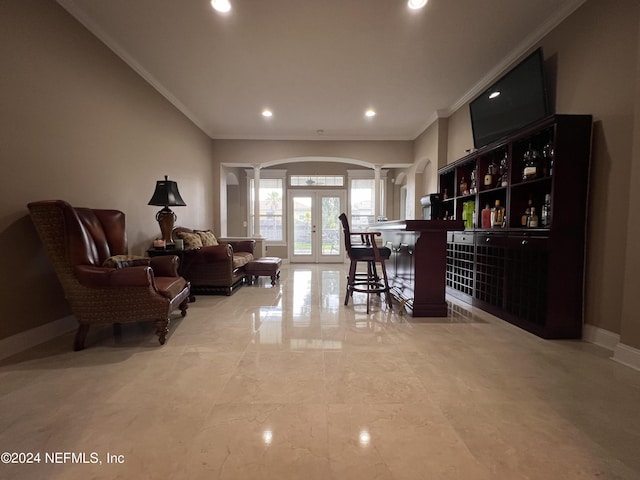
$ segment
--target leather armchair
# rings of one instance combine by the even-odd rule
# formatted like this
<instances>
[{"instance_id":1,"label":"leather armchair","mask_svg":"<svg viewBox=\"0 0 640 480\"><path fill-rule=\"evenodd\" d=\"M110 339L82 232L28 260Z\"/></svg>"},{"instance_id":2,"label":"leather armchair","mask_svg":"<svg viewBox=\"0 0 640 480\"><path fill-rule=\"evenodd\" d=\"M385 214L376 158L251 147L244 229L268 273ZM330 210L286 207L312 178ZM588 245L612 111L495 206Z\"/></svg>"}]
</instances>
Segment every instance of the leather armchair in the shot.
<instances>
[{"instance_id":1,"label":"leather armchair","mask_svg":"<svg viewBox=\"0 0 640 480\"><path fill-rule=\"evenodd\" d=\"M254 259L255 239L236 241L219 241L218 245L205 246L195 249L184 251L183 262L179 272L192 284L192 293L197 294L222 293L229 295L244 282L246 274L244 266ZM178 232L194 233L194 230L184 227L176 227L173 232L173 237L178 239Z\"/></svg>"},{"instance_id":2,"label":"leather armchair","mask_svg":"<svg viewBox=\"0 0 640 480\"><path fill-rule=\"evenodd\" d=\"M116 268L102 266L106 259L118 255L127 255L128 249L125 227L125 215L122 211L75 208L61 200L30 202L28 206L32 220L48 254L79 326L75 337L74 350L82 350L90 325L146 321L154 321L160 344L165 344L171 313L178 308L184 318L188 307L190 284L178 274L178 257L168 256L138 260L131 266Z\"/></svg>"}]
</instances>

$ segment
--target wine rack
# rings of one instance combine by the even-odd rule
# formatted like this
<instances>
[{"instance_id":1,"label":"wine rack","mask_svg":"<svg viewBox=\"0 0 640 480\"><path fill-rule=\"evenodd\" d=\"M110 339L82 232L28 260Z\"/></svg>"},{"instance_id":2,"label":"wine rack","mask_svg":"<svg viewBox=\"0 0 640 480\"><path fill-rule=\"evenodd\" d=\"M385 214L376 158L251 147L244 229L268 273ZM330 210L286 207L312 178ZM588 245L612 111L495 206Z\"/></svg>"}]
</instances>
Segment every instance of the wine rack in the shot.
<instances>
[{"instance_id":1,"label":"wine rack","mask_svg":"<svg viewBox=\"0 0 640 480\"><path fill-rule=\"evenodd\" d=\"M592 120L591 115L552 115L512 135L476 151L439 170L439 193L447 192L442 209L451 219L464 220L468 217L468 203L474 201L475 211L464 232L451 232L448 237L446 282L447 292L544 338L580 338L582 332L583 280ZM500 227L481 228L481 209L495 205L497 199L505 209L506 219ZM551 223L543 226L540 220L546 195L551 199ZM527 216L531 211L532 206L539 219L537 227L528 228ZM524 175L531 173L531 166L535 166L535 175ZM463 183L467 183L468 191L462 191Z\"/></svg>"}]
</instances>

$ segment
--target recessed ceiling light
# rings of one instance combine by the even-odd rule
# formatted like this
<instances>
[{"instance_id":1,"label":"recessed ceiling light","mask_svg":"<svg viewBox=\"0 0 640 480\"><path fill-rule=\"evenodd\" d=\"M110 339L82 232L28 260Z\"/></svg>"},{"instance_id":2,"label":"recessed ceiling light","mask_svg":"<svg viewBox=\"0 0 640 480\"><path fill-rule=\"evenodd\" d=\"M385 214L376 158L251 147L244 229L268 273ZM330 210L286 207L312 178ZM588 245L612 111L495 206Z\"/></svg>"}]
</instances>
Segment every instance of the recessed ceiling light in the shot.
<instances>
[{"instance_id":1,"label":"recessed ceiling light","mask_svg":"<svg viewBox=\"0 0 640 480\"><path fill-rule=\"evenodd\" d=\"M373 117L377 114L376 113L373 109L369 109L365 111L365 116L368 117Z\"/></svg>"},{"instance_id":2,"label":"recessed ceiling light","mask_svg":"<svg viewBox=\"0 0 640 480\"><path fill-rule=\"evenodd\" d=\"M489 95L489 99L493 99L499 96L502 93L499 91L494 91Z\"/></svg>"},{"instance_id":3,"label":"recessed ceiling light","mask_svg":"<svg viewBox=\"0 0 640 480\"><path fill-rule=\"evenodd\" d=\"M268 118L272 117L273 115L272 111L268 109L264 109L262 113L263 117Z\"/></svg>"},{"instance_id":4,"label":"recessed ceiling light","mask_svg":"<svg viewBox=\"0 0 640 480\"><path fill-rule=\"evenodd\" d=\"M408 0L408 7L415 10L418 9L422 8L426 5L428 0Z\"/></svg>"},{"instance_id":5,"label":"recessed ceiling light","mask_svg":"<svg viewBox=\"0 0 640 480\"><path fill-rule=\"evenodd\" d=\"M230 11L231 9L231 5L229 1L230 0L211 0L211 4L214 9L219 12L225 13Z\"/></svg>"}]
</instances>

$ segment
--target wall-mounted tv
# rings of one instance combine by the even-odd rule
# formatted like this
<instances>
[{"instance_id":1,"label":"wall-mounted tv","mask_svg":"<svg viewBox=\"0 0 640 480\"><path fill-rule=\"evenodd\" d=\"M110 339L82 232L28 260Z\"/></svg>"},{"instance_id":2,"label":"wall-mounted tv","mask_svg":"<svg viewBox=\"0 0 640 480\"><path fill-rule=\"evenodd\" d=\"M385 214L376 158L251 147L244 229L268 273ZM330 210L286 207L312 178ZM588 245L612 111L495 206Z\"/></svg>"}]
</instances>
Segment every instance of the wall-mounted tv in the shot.
<instances>
[{"instance_id":1,"label":"wall-mounted tv","mask_svg":"<svg viewBox=\"0 0 640 480\"><path fill-rule=\"evenodd\" d=\"M550 115L543 65L543 57L542 50L540 47L487 89L470 103L470 112L474 143L474 148L480 148L501 138L531 123Z\"/></svg>"}]
</instances>

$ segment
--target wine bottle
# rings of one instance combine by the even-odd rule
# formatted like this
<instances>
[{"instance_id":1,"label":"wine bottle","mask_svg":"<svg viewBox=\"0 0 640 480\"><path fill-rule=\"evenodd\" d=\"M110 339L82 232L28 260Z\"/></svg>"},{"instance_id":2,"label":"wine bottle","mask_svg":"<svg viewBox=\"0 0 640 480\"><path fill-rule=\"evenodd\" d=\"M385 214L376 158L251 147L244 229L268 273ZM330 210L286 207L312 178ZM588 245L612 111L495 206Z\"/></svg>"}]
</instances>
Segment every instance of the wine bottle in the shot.
<instances>
[{"instance_id":1,"label":"wine bottle","mask_svg":"<svg viewBox=\"0 0 640 480\"><path fill-rule=\"evenodd\" d=\"M546 194L545 197L544 203L542 207L541 216L541 226L544 228L549 228L551 225L551 203L550 194Z\"/></svg>"}]
</instances>

